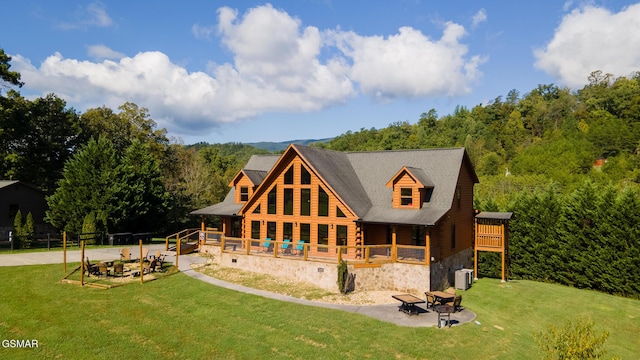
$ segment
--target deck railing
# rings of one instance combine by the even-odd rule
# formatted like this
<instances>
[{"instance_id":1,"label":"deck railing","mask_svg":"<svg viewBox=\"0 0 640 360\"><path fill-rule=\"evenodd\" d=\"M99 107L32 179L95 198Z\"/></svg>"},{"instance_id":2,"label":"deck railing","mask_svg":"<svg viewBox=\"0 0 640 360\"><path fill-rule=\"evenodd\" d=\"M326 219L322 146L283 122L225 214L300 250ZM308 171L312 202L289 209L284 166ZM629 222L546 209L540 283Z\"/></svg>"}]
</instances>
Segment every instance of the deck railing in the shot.
<instances>
[{"instance_id":1,"label":"deck railing","mask_svg":"<svg viewBox=\"0 0 640 360\"><path fill-rule=\"evenodd\" d=\"M503 236L500 234L477 234L477 238L476 245L479 248L494 248L498 249L503 247Z\"/></svg>"},{"instance_id":2,"label":"deck railing","mask_svg":"<svg viewBox=\"0 0 640 360\"><path fill-rule=\"evenodd\" d=\"M224 253L235 253L239 254L293 259L309 261L339 263L342 259L351 263L370 264L375 264L396 262L405 263L429 265L429 259L425 258L426 250L425 246L396 245L395 250L391 244L375 245L354 245L346 246L326 245L258 239L248 239L233 237L227 237L218 231L205 231L204 234L199 234L199 238L206 240L199 242L203 245L219 246Z\"/></svg>"}]
</instances>

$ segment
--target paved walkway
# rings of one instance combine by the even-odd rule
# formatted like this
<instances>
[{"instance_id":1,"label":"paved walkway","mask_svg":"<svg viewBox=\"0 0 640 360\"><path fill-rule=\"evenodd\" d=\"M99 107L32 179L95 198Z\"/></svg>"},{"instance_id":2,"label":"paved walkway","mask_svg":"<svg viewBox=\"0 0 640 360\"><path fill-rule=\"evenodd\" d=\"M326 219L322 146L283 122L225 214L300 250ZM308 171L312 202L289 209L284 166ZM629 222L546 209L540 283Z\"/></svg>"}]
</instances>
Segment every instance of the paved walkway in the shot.
<instances>
[{"instance_id":1,"label":"paved walkway","mask_svg":"<svg viewBox=\"0 0 640 360\"><path fill-rule=\"evenodd\" d=\"M306 300L252 288L220 280L203 274L192 269L191 264L206 263L206 258L193 255L181 255L179 261L179 270L189 276L216 286L277 300L312 306L327 308L357 313L405 327L430 327L437 326L437 313L431 310L424 310L418 315L410 316L398 311L398 306L393 304L379 305L343 305ZM38 252L0 255L0 266L15 266L63 263L63 251L48 251L46 252ZM120 248L106 248L85 250L85 257L89 257L92 262L99 260L115 260L120 258ZM456 326L473 321L476 316L473 312L465 309L451 315L452 326ZM167 254L165 259L170 262L175 262L175 252L164 252L165 245L145 245L149 250L149 254L154 254L158 249ZM81 250L67 250L67 262L81 262ZM137 257L139 253L139 246L131 246L131 257Z\"/></svg>"}]
</instances>

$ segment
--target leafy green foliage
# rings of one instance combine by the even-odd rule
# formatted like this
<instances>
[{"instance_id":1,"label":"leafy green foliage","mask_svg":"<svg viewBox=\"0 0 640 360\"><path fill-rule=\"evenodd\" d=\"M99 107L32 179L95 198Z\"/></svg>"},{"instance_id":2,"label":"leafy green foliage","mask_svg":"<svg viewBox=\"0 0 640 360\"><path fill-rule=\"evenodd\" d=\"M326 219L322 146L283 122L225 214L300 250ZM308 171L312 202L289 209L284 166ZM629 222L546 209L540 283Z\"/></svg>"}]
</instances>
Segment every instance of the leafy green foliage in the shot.
<instances>
[{"instance_id":1,"label":"leafy green foliage","mask_svg":"<svg viewBox=\"0 0 640 360\"><path fill-rule=\"evenodd\" d=\"M85 244L96 244L96 219L94 211L90 211L85 217L83 222L82 229L80 237L81 240L85 241Z\"/></svg>"},{"instance_id":2,"label":"leafy green foliage","mask_svg":"<svg viewBox=\"0 0 640 360\"><path fill-rule=\"evenodd\" d=\"M92 211L98 212L102 219L107 219L109 229L134 232L143 231L152 231L164 221L168 206L168 195L164 190L157 164L153 158L138 141L129 146L124 155L118 155L111 142L101 136L97 141L92 139L65 165L64 176L54 194L47 198L50 210L46 213L48 220L55 226L70 232L78 233L81 229L84 218Z\"/></svg>"},{"instance_id":3,"label":"leafy green foliage","mask_svg":"<svg viewBox=\"0 0 640 360\"><path fill-rule=\"evenodd\" d=\"M10 63L11 57L6 54L3 49L0 49L0 88L10 87L11 85L20 87L24 84L20 80L21 75L17 72L9 70L11 66Z\"/></svg>"},{"instance_id":4,"label":"leafy green foliage","mask_svg":"<svg viewBox=\"0 0 640 360\"><path fill-rule=\"evenodd\" d=\"M576 359L580 360L595 359L600 359L605 353L603 346L609 335L606 330L600 334L595 333L593 320L589 320L579 319L575 324L569 319L563 328L559 328L554 325L549 325L546 332L539 332L535 334L538 345L546 354L545 359L556 360L554 359L563 360Z\"/></svg>"}]
</instances>

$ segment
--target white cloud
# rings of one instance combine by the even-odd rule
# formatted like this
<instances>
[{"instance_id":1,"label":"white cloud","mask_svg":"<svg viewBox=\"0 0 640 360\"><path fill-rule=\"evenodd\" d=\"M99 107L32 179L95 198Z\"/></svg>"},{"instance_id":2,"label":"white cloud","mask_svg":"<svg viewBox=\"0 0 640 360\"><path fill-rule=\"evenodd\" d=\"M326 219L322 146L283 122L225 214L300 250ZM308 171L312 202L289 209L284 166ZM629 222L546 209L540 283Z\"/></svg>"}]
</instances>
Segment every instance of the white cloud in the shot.
<instances>
[{"instance_id":1,"label":"white cloud","mask_svg":"<svg viewBox=\"0 0 640 360\"><path fill-rule=\"evenodd\" d=\"M483 7L474 16L473 15L471 28L474 29L478 27L479 25L487 20L487 15L486 11Z\"/></svg>"},{"instance_id":2,"label":"white cloud","mask_svg":"<svg viewBox=\"0 0 640 360\"><path fill-rule=\"evenodd\" d=\"M214 26L202 26L198 24L194 24L192 27L192 33L196 39L210 39L212 35L216 33L216 27Z\"/></svg>"},{"instance_id":3,"label":"white cloud","mask_svg":"<svg viewBox=\"0 0 640 360\"><path fill-rule=\"evenodd\" d=\"M97 1L84 6L82 6L77 9L73 21L69 22L65 22L58 24L58 27L65 30L80 29L84 29L90 27L110 27L115 24L107 12L104 4L98 1Z\"/></svg>"},{"instance_id":4,"label":"white cloud","mask_svg":"<svg viewBox=\"0 0 640 360\"><path fill-rule=\"evenodd\" d=\"M584 86L590 73L597 70L617 76L627 76L640 69L640 3L626 7L616 14L604 8L589 6L574 10L565 16L555 31L553 39L543 48L534 50L534 54L536 58L535 67L558 79L565 85L575 88Z\"/></svg>"},{"instance_id":5,"label":"white cloud","mask_svg":"<svg viewBox=\"0 0 640 360\"><path fill-rule=\"evenodd\" d=\"M398 34L385 38L378 36L363 37L352 32L332 32L328 35L353 63L349 77L360 84L360 88L364 93L383 99L398 97L454 96L467 93L471 90L470 85L481 76L479 65L485 60L477 55L466 59L467 47L458 41L466 32L461 25L449 22L445 26L442 37L437 40L431 40L419 31L410 27L401 27Z\"/></svg>"},{"instance_id":6,"label":"white cloud","mask_svg":"<svg viewBox=\"0 0 640 360\"><path fill-rule=\"evenodd\" d=\"M87 46L87 51L88 55L96 59L119 59L125 57L125 54L121 53L110 48L104 45L100 44L101 45L93 45Z\"/></svg>"},{"instance_id":7,"label":"white cloud","mask_svg":"<svg viewBox=\"0 0 640 360\"><path fill-rule=\"evenodd\" d=\"M64 58L59 52L51 55L37 67L18 54L14 56L12 63L21 74L27 88L44 94L54 92L79 110L105 105L114 108L129 100L150 109L151 116L170 131L183 134L207 130L218 125L252 117L262 113L278 111L297 112L313 111L344 102L356 95L355 85L372 97L385 100L400 97L422 97L464 94L470 91L471 84L481 75L479 67L483 60L478 56L467 56L467 47L459 40L466 34L463 26L446 22L441 39L431 40L416 29L404 26L397 34L386 37L368 37L338 30L322 31L312 26L303 27L300 20L268 5L250 9L239 18L238 11L225 7L219 9L216 34L233 55L233 63L210 63L205 72L189 72L161 52L142 52L132 56L126 56L104 45L88 46L88 53L95 61ZM197 38L213 35L214 28L194 25L192 32Z\"/></svg>"}]
</instances>

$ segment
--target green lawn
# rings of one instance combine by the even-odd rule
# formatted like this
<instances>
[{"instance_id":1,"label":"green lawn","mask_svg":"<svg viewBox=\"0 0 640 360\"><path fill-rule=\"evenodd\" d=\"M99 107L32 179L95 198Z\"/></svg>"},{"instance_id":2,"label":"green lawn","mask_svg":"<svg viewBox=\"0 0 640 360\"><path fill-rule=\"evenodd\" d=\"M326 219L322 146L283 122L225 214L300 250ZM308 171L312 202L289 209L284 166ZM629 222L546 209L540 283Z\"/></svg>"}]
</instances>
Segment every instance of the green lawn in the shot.
<instances>
[{"instance_id":1,"label":"green lawn","mask_svg":"<svg viewBox=\"0 0 640 360\"><path fill-rule=\"evenodd\" d=\"M463 305L477 313L480 325L473 323L449 329L400 327L356 314L281 302L219 288L193 279L180 273L142 285L134 284L105 290L60 283L63 265L50 265L0 268L0 339L36 339L40 343L38 349L9 349L0 347L0 359L62 358L67 359L194 359L209 358L252 359L261 358L328 359L492 359L538 359L544 356L534 343L533 332L543 330L550 323L564 324L565 319L593 318L597 331L607 330L611 334L606 343L607 355L635 360L640 352L640 301L554 285L525 281L502 282L492 279L482 279L463 295Z\"/></svg>"}]
</instances>

